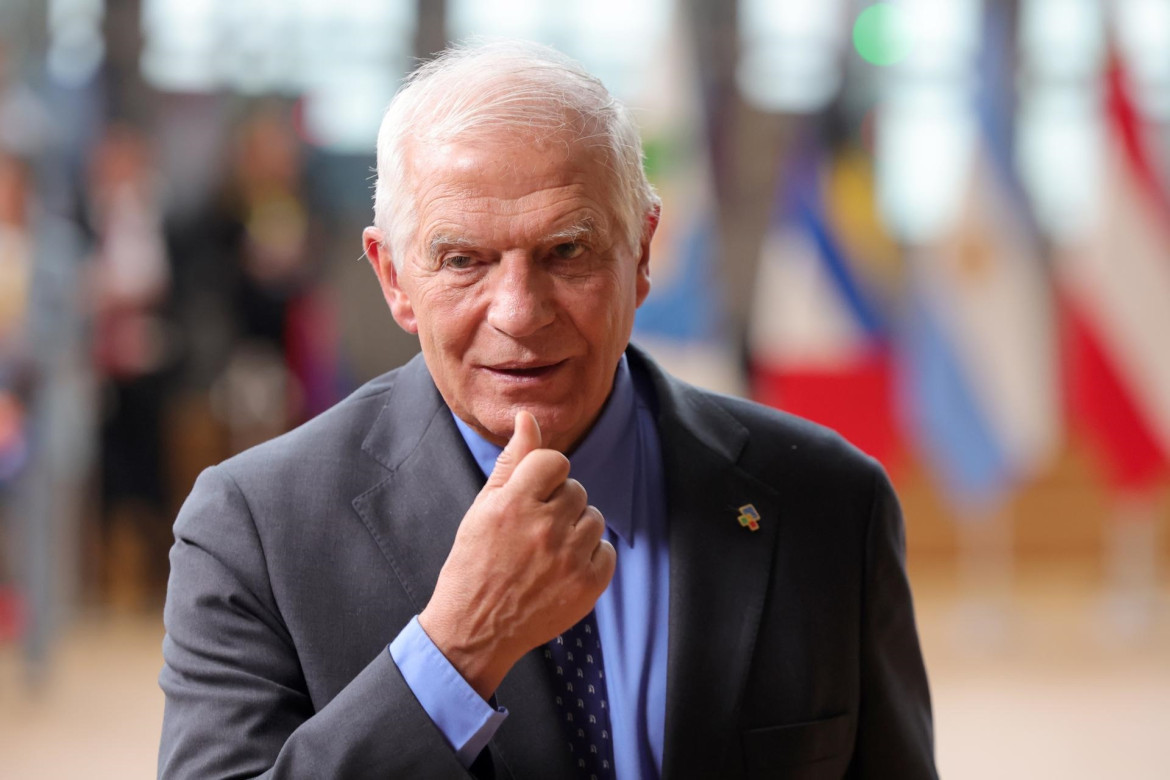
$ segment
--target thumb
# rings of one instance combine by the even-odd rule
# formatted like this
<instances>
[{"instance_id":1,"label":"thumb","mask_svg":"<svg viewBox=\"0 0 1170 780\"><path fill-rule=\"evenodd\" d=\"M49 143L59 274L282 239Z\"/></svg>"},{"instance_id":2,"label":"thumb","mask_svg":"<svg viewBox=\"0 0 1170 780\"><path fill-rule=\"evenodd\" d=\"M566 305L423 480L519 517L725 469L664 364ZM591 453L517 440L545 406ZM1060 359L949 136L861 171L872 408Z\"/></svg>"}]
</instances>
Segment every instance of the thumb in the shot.
<instances>
[{"instance_id":1,"label":"thumb","mask_svg":"<svg viewBox=\"0 0 1170 780\"><path fill-rule=\"evenodd\" d=\"M487 487L501 487L506 484L516 468L526 455L542 446L542 439L539 426L533 415L526 411L521 411L516 414L513 434L505 448L498 457L492 472L487 481Z\"/></svg>"}]
</instances>

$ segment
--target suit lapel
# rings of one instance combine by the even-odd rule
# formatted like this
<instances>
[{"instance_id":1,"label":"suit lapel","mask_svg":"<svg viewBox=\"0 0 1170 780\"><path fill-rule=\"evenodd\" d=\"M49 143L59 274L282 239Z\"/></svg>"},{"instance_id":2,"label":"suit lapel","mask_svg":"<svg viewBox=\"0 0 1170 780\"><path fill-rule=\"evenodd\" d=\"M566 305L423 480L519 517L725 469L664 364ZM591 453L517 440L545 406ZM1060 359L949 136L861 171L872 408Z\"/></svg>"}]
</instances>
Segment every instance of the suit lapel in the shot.
<instances>
[{"instance_id":1,"label":"suit lapel","mask_svg":"<svg viewBox=\"0 0 1170 780\"><path fill-rule=\"evenodd\" d=\"M387 402L362 445L363 451L388 469L388 477L358 497L352 502L418 612L430 601L439 572L453 544L460 521L484 482L420 356L402 368Z\"/></svg>"},{"instance_id":2,"label":"suit lapel","mask_svg":"<svg viewBox=\"0 0 1170 780\"><path fill-rule=\"evenodd\" d=\"M670 532L670 591L666 719L663 778L720 776L740 726L737 717L750 667L771 570L782 506L777 492L735 465L749 434L737 420L692 389L665 376L651 363L645 363L658 393L660 434L666 478ZM753 531L739 523L740 507L751 503L760 514L759 530Z\"/></svg>"},{"instance_id":3,"label":"suit lapel","mask_svg":"<svg viewBox=\"0 0 1170 780\"><path fill-rule=\"evenodd\" d=\"M362 450L389 470L386 478L352 502L418 612L430 601L441 569L451 549L461 519L484 484L484 478L464 442L420 355L402 368L388 402L363 443ZM510 671L497 692L497 701L510 712L490 744L505 768L516 779L570 776L571 767L554 701L554 693L539 648L525 655Z\"/></svg>"}]
</instances>

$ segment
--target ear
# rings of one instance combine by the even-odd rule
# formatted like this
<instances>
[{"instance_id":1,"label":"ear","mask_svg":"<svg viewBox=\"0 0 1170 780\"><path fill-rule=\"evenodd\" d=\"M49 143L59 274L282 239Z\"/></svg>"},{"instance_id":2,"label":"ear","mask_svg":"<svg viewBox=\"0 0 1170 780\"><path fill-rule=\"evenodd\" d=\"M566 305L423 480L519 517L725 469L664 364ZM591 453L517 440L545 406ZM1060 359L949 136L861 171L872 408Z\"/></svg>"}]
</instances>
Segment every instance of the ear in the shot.
<instances>
[{"instance_id":1,"label":"ear","mask_svg":"<svg viewBox=\"0 0 1170 780\"><path fill-rule=\"evenodd\" d=\"M648 295L651 287L650 264L650 246L660 220L660 205L655 205L645 216L642 236L639 248L640 253L636 270L636 305L640 307Z\"/></svg>"},{"instance_id":2,"label":"ear","mask_svg":"<svg viewBox=\"0 0 1170 780\"><path fill-rule=\"evenodd\" d=\"M418 331L417 320L408 294L401 284L398 270L394 264L390 249L381 231L374 227L368 227L363 231L362 239L366 257L370 263L379 281L386 302L395 320L404 331L416 335Z\"/></svg>"}]
</instances>

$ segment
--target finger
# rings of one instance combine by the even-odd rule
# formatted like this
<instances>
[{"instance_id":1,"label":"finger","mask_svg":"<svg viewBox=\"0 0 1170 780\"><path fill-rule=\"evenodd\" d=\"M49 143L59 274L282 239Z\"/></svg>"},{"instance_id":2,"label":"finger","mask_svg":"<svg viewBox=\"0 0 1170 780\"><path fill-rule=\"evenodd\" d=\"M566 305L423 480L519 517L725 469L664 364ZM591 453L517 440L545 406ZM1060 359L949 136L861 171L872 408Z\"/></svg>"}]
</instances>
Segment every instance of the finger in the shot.
<instances>
[{"instance_id":1,"label":"finger","mask_svg":"<svg viewBox=\"0 0 1170 780\"><path fill-rule=\"evenodd\" d=\"M521 461L531 452L541 447L542 439L539 425L531 413L524 411L518 411L514 420L514 431L508 443L497 459L492 472L487 481L487 486L500 488L507 483Z\"/></svg>"},{"instance_id":2,"label":"finger","mask_svg":"<svg viewBox=\"0 0 1170 780\"><path fill-rule=\"evenodd\" d=\"M616 551L609 541L602 539L594 549L590 561L590 568L599 593L608 586L613 576L616 565Z\"/></svg>"},{"instance_id":3,"label":"finger","mask_svg":"<svg viewBox=\"0 0 1170 780\"><path fill-rule=\"evenodd\" d=\"M578 515L573 526L574 531L582 541L590 550L600 541L605 529L604 517L598 508L592 505L587 505Z\"/></svg>"},{"instance_id":4,"label":"finger","mask_svg":"<svg viewBox=\"0 0 1170 780\"><path fill-rule=\"evenodd\" d=\"M587 506L588 498L585 488L575 479L569 478L559 483L547 500L558 512L563 512L567 519L575 523Z\"/></svg>"},{"instance_id":5,"label":"finger","mask_svg":"<svg viewBox=\"0 0 1170 780\"><path fill-rule=\"evenodd\" d=\"M542 502L549 501L564 485L570 473L570 462L562 453L548 449L538 449L527 454L523 461L519 463L511 475L506 486L508 491L527 496Z\"/></svg>"},{"instance_id":6,"label":"finger","mask_svg":"<svg viewBox=\"0 0 1170 780\"><path fill-rule=\"evenodd\" d=\"M604 561L596 558L602 544L613 546L604 538L605 524L601 511L590 504L578 517L571 530L570 543L580 561L586 562L590 581L600 585L603 590L608 583L609 575L605 573ZM604 549L599 553L605 555Z\"/></svg>"}]
</instances>

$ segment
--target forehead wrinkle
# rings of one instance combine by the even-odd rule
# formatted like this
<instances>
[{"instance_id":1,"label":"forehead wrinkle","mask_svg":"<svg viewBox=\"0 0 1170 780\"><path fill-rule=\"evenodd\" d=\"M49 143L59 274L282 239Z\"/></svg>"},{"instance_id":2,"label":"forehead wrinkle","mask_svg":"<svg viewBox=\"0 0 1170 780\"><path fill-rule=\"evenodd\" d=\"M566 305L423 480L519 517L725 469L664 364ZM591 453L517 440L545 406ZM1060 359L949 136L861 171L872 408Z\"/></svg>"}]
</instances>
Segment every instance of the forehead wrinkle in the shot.
<instances>
[{"instance_id":1,"label":"forehead wrinkle","mask_svg":"<svg viewBox=\"0 0 1170 780\"><path fill-rule=\"evenodd\" d=\"M527 195L518 199L500 199L489 196L468 198L452 195L434 199L423 211L424 218L441 201L457 203L457 214L436 219L424 241L425 247L431 251L438 247L461 247L472 248L481 242L495 240L487 235L478 235L485 227L493 233L501 231L515 238L528 234L523 240L544 243L575 240L589 234L603 239L608 236L608 221L595 202L577 202L577 193L567 193L552 203L541 203L534 208L525 203L531 196ZM547 218L547 223L565 225L537 234L532 220L540 221ZM479 224L475 217L488 216L489 224ZM549 210L562 213L549 215Z\"/></svg>"},{"instance_id":2,"label":"forehead wrinkle","mask_svg":"<svg viewBox=\"0 0 1170 780\"><path fill-rule=\"evenodd\" d=\"M478 182L469 184L444 182L434 184L418 198L419 210L421 218L436 217L445 218L449 215L499 217L511 219L521 218L534 212L547 212L568 203L574 206L566 211L594 210L599 207L588 194L586 188L580 182L571 182L537 189L517 197L509 197L485 190L484 185ZM556 191L550 200L549 191Z\"/></svg>"},{"instance_id":3,"label":"forehead wrinkle","mask_svg":"<svg viewBox=\"0 0 1170 780\"><path fill-rule=\"evenodd\" d=\"M590 170L569 157L549 165L512 159L512 145L506 146L502 154L484 159L481 150L473 149L466 157L456 145L446 145L426 150L434 156L431 166L423 166L420 159L410 159L412 172L418 174L425 167L432 173L418 177L416 236L421 239L419 251L432 254L448 248L473 248L517 244L508 248L576 240L587 234L598 243L609 241L614 216L603 192L597 190ZM519 192L511 173L531 163L532 168L531 189Z\"/></svg>"}]
</instances>

